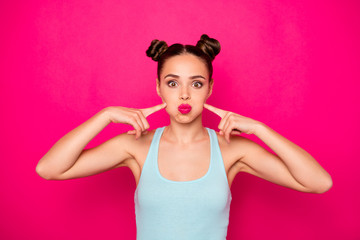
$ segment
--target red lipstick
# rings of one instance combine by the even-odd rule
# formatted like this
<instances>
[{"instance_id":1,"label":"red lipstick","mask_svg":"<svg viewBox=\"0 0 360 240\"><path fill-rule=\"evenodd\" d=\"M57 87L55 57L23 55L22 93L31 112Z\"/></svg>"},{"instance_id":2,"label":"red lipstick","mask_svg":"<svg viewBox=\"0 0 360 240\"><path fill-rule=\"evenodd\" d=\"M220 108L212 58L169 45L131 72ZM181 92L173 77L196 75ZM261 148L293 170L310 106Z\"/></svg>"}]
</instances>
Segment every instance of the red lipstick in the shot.
<instances>
[{"instance_id":1,"label":"red lipstick","mask_svg":"<svg viewBox=\"0 0 360 240\"><path fill-rule=\"evenodd\" d=\"M192 108L191 107L189 104L181 104L178 108L179 112L183 113L181 114L186 114L190 112Z\"/></svg>"}]
</instances>

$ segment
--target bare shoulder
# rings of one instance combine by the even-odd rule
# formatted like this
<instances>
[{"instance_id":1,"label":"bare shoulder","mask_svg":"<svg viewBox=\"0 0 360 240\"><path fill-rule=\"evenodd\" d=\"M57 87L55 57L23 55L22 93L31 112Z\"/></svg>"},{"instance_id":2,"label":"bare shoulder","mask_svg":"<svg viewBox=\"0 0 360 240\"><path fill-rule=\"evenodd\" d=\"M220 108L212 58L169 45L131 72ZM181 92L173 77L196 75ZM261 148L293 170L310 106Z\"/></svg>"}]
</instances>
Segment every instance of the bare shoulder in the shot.
<instances>
[{"instance_id":1,"label":"bare shoulder","mask_svg":"<svg viewBox=\"0 0 360 240\"><path fill-rule=\"evenodd\" d=\"M221 150L225 149L224 150L230 153L236 158L240 160L244 157L246 153L246 149L248 149L255 142L243 136L235 135L230 136L230 143L227 142L224 136L217 133L219 143Z\"/></svg>"},{"instance_id":2,"label":"bare shoulder","mask_svg":"<svg viewBox=\"0 0 360 240\"><path fill-rule=\"evenodd\" d=\"M154 130L149 130L147 134L142 134L136 141L135 135L129 134L126 132L118 135L119 141L120 139L119 143L124 144L126 145L127 151L132 157L129 159L115 167L119 167L126 166L132 168L131 165L142 165L143 161L145 160L144 157L145 155L145 158L149 148L156 129L152 129Z\"/></svg>"},{"instance_id":3,"label":"bare shoulder","mask_svg":"<svg viewBox=\"0 0 360 240\"><path fill-rule=\"evenodd\" d=\"M218 139L219 144L223 157L225 166L227 166L229 170L235 171L236 173L238 172L245 171L247 166L242 160L243 160L246 155L247 151L252 148L253 145L257 143L243 136L235 135L231 135L230 138L230 143L228 143L223 135L221 135L217 132L216 132Z\"/></svg>"},{"instance_id":4,"label":"bare shoulder","mask_svg":"<svg viewBox=\"0 0 360 240\"><path fill-rule=\"evenodd\" d=\"M148 142L152 143L151 142L152 139L156 129L152 129L154 130L149 130L147 134L143 134L137 139L136 139L134 134L127 134L127 132L122 133L118 135L117 136L121 142L126 143L130 149L128 150L136 150L136 148L140 145L140 146ZM134 147L135 149L133 149Z\"/></svg>"}]
</instances>

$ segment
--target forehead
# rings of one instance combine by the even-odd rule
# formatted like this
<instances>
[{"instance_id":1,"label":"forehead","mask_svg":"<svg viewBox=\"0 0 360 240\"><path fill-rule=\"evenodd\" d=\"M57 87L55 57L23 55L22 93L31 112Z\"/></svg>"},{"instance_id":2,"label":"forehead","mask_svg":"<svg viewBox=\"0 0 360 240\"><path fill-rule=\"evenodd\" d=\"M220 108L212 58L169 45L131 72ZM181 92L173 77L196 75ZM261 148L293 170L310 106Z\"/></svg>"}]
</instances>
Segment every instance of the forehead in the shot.
<instances>
[{"instance_id":1,"label":"forehead","mask_svg":"<svg viewBox=\"0 0 360 240\"><path fill-rule=\"evenodd\" d=\"M191 54L181 54L183 55L178 55L170 58L164 63L163 68L161 73L161 77L165 76L170 73L185 77L187 76L198 75L202 75L207 78L208 76L208 71L205 63L198 57Z\"/></svg>"}]
</instances>

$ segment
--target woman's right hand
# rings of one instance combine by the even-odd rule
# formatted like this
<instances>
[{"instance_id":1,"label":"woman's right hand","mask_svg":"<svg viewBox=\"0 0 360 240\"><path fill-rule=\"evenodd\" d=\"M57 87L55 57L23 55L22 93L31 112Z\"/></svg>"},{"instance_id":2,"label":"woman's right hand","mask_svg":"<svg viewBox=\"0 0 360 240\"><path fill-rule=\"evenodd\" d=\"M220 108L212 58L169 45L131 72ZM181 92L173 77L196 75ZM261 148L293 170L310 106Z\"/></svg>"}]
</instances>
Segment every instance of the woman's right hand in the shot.
<instances>
[{"instance_id":1,"label":"woman's right hand","mask_svg":"<svg viewBox=\"0 0 360 240\"><path fill-rule=\"evenodd\" d=\"M146 134L147 132L146 130L150 127L146 117L166 107L166 102L158 105L151 107L143 109L128 108L119 106L115 106L107 107L107 112L109 116L110 121L114 123L123 123L128 124L133 126L135 130L128 131L128 134L132 134L136 133L136 140L140 137L142 133Z\"/></svg>"}]
</instances>

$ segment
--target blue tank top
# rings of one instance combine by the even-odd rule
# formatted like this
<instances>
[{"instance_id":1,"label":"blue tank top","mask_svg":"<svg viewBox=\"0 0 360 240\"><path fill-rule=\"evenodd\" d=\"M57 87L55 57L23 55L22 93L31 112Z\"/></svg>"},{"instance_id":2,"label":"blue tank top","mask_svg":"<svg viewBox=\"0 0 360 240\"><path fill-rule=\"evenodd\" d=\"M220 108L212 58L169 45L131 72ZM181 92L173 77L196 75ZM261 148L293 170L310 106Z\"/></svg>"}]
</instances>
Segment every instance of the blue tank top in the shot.
<instances>
[{"instance_id":1,"label":"blue tank top","mask_svg":"<svg viewBox=\"0 0 360 240\"><path fill-rule=\"evenodd\" d=\"M200 178L189 181L174 181L164 178L160 173L158 166L158 151L160 139L165 127L156 128L149 150L147 157L144 163L139 182L134 194L137 236L137 240L226 240L229 218L230 205L232 198L220 149L216 133L213 129L206 128L210 137L211 156L210 163L207 173Z\"/></svg>"}]
</instances>

